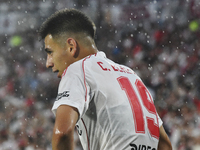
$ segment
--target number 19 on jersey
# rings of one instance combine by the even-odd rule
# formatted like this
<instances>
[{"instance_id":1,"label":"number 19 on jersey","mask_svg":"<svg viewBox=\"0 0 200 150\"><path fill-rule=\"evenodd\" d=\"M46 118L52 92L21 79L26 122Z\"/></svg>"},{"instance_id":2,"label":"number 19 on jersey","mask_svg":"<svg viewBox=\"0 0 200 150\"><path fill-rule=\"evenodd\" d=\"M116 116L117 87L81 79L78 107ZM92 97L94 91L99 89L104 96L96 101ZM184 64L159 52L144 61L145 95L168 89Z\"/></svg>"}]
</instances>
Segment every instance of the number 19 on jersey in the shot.
<instances>
[{"instance_id":1,"label":"number 19 on jersey","mask_svg":"<svg viewBox=\"0 0 200 150\"><path fill-rule=\"evenodd\" d=\"M127 77L122 76L118 78L117 79L121 87L125 92L129 101L132 111L135 124L135 129L136 133L140 133L145 134L145 123L144 118L145 120L146 119L148 130L151 136L157 139L159 139L159 126L156 122L158 122L158 118L155 106L149 92L141 81L137 79L134 83L139 94L139 96L137 96L136 92L132 85L130 81ZM145 119L143 116L144 113L142 105L143 106L144 106L147 110L149 114L151 114L155 115L157 120L155 121L155 119L151 117L148 117L148 113L145 117ZM141 98L142 102L140 102L139 98Z\"/></svg>"}]
</instances>

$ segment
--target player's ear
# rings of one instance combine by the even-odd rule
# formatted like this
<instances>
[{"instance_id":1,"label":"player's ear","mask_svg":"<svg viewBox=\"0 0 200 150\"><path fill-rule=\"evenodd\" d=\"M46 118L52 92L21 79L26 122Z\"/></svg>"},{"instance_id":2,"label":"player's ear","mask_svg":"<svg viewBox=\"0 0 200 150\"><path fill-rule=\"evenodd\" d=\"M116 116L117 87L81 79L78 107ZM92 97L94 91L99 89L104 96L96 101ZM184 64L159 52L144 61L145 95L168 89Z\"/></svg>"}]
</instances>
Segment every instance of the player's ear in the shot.
<instances>
[{"instance_id":1,"label":"player's ear","mask_svg":"<svg viewBox=\"0 0 200 150\"><path fill-rule=\"evenodd\" d=\"M76 58L78 53L78 45L75 39L71 38L68 38L66 42L67 46L67 50L69 51L72 56Z\"/></svg>"}]
</instances>

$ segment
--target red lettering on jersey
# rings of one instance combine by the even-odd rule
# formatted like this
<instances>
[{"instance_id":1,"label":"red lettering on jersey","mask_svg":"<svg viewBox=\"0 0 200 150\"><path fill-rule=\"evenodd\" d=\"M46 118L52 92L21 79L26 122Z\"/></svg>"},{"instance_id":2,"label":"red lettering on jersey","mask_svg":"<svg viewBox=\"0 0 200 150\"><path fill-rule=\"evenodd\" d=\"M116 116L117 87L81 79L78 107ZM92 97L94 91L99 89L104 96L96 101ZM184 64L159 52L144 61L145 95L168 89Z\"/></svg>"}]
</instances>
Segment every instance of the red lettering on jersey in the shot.
<instances>
[{"instance_id":1,"label":"red lettering on jersey","mask_svg":"<svg viewBox=\"0 0 200 150\"><path fill-rule=\"evenodd\" d=\"M101 70L108 71L109 70L110 72L110 69L105 68L102 66L103 62L97 62L97 64L103 69Z\"/></svg>"},{"instance_id":2,"label":"red lettering on jersey","mask_svg":"<svg viewBox=\"0 0 200 150\"><path fill-rule=\"evenodd\" d=\"M114 71L124 72L125 73L132 74L132 71L131 70L126 68L122 66L118 67L111 65L111 67L112 67Z\"/></svg>"},{"instance_id":3,"label":"red lettering on jersey","mask_svg":"<svg viewBox=\"0 0 200 150\"><path fill-rule=\"evenodd\" d=\"M116 67L112 65L110 66L112 67L114 71L119 71L119 69L118 68L114 68Z\"/></svg>"},{"instance_id":4,"label":"red lettering on jersey","mask_svg":"<svg viewBox=\"0 0 200 150\"><path fill-rule=\"evenodd\" d=\"M125 72L125 69L124 68L120 66L120 72Z\"/></svg>"},{"instance_id":5,"label":"red lettering on jersey","mask_svg":"<svg viewBox=\"0 0 200 150\"><path fill-rule=\"evenodd\" d=\"M132 74L133 71L129 69L128 68L126 73L131 74Z\"/></svg>"},{"instance_id":6,"label":"red lettering on jersey","mask_svg":"<svg viewBox=\"0 0 200 150\"><path fill-rule=\"evenodd\" d=\"M155 115L156 116L156 120L158 123L158 118L155 106L154 105L153 101L150 94L143 83L139 80L137 79L135 83L138 92L142 101L143 102L140 102L132 85L130 81L127 77L122 76L118 78L117 79L122 89L123 90L125 91L130 103L133 114L133 116L136 127L135 126L136 133L145 133L144 125L143 110L141 105L143 104L143 105L147 110L150 113ZM148 113L146 116L148 130L151 136L157 139L159 139L159 127L156 123L154 119L154 118L148 116Z\"/></svg>"},{"instance_id":7,"label":"red lettering on jersey","mask_svg":"<svg viewBox=\"0 0 200 150\"><path fill-rule=\"evenodd\" d=\"M150 113L155 115L157 119L158 122L158 119L156 109L153 102L152 98L149 92L146 88L144 84L143 85L142 81L138 80L136 82L136 86L139 92L143 102L143 104L148 111ZM152 137L154 137L158 139L159 137L159 127L156 123L155 125L155 120L152 118L147 117L148 127L150 133Z\"/></svg>"},{"instance_id":8,"label":"red lettering on jersey","mask_svg":"<svg viewBox=\"0 0 200 150\"><path fill-rule=\"evenodd\" d=\"M125 77L121 77L117 79L122 89L123 90L125 91L130 103L133 114L133 116L135 124L135 129L136 133L145 133L144 122L142 109L140 103L136 94L128 78Z\"/></svg>"}]
</instances>

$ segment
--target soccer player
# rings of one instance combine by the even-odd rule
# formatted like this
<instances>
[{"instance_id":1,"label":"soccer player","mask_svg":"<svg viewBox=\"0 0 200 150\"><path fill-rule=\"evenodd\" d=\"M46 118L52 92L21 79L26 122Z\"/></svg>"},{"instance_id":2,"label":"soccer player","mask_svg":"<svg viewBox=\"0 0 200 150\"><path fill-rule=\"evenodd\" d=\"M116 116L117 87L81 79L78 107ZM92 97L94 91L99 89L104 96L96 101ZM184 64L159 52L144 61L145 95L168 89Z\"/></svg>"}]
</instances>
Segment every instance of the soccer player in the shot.
<instances>
[{"instance_id":1,"label":"soccer player","mask_svg":"<svg viewBox=\"0 0 200 150\"><path fill-rule=\"evenodd\" d=\"M151 95L140 78L136 75L134 71L127 67L116 63L106 58L105 53L98 51L94 41L95 32L96 28L94 24L86 15L79 11L74 9L65 9L57 12L48 18L42 25L40 31L41 36L44 40L45 44L45 50L47 53L46 67L57 73L57 76L61 79L58 90L58 94L54 104L52 110L56 116L52 140L52 146L53 150L74 150L74 128L76 127L84 150L172 150L170 141L162 125L162 122L157 113Z\"/></svg>"}]
</instances>

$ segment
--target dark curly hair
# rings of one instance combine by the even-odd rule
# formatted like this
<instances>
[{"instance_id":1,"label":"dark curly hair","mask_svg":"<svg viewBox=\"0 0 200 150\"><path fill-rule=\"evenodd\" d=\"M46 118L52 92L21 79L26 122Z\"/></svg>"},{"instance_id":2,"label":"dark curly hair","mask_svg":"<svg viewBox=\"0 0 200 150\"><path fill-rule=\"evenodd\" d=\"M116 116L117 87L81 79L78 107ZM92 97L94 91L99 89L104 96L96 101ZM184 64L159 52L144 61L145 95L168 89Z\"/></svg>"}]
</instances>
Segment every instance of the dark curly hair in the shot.
<instances>
[{"instance_id":1,"label":"dark curly hair","mask_svg":"<svg viewBox=\"0 0 200 150\"><path fill-rule=\"evenodd\" d=\"M53 37L61 34L70 33L84 33L94 39L96 30L96 27L93 21L87 16L83 13L75 9L62 9L64 10L60 10L51 15L42 25L39 32L42 39L43 39L49 34L51 34Z\"/></svg>"}]
</instances>

